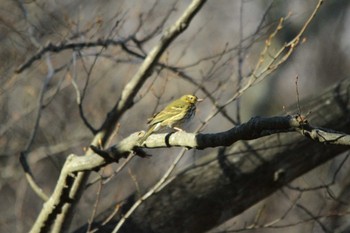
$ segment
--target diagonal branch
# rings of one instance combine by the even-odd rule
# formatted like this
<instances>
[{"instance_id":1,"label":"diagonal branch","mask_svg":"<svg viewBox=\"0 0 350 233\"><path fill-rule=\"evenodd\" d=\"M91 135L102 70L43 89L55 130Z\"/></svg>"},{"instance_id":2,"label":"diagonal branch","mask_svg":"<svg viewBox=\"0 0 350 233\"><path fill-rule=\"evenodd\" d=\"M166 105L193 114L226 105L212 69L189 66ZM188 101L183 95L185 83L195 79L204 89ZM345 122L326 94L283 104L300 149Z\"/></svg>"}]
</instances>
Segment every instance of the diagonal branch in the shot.
<instances>
[{"instance_id":1,"label":"diagonal branch","mask_svg":"<svg viewBox=\"0 0 350 233\"><path fill-rule=\"evenodd\" d=\"M120 98L116 105L108 115L108 117L103 124L100 131L107 131L106 134L109 135L108 131L113 130L113 127L120 118L121 114L131 107L133 103L133 99L149 76L151 75L154 67L163 53L174 39L182 33L189 25L192 19L201 8L207 0L193 0L192 2L182 15L162 36L160 41L149 53L140 67L137 72L130 81L124 88ZM105 139L103 137L102 141L103 143Z\"/></svg>"},{"instance_id":2,"label":"diagonal branch","mask_svg":"<svg viewBox=\"0 0 350 233\"><path fill-rule=\"evenodd\" d=\"M72 162L76 159L81 160L79 165L88 165L89 160L97 157L100 163L96 168L105 163L103 158L97 155L93 156L91 150L88 150L85 156L81 157L69 156L63 168L53 194L44 205L44 207L37 218L30 232L45 232L52 228L52 232L61 232L67 230L73 215L73 210L82 195L86 181L89 175L89 171L79 172L74 168L78 164ZM160 57L173 40L187 28L195 15L199 11L206 1L204 0L193 0L192 2L182 15L163 35L158 45L154 47L146 58L138 71L131 80L125 87L118 102L108 115L101 128L92 141L91 145L100 145L104 147L113 133L115 126L121 117L125 112L132 105L133 99L148 77L152 74L153 68L158 61ZM41 51L28 62L18 68L17 72L21 72L32 63L38 59L48 50L53 52L57 52L57 47L51 45ZM76 45L72 45L74 49ZM68 49L67 45L64 49ZM128 153L122 156L127 156Z\"/></svg>"}]
</instances>

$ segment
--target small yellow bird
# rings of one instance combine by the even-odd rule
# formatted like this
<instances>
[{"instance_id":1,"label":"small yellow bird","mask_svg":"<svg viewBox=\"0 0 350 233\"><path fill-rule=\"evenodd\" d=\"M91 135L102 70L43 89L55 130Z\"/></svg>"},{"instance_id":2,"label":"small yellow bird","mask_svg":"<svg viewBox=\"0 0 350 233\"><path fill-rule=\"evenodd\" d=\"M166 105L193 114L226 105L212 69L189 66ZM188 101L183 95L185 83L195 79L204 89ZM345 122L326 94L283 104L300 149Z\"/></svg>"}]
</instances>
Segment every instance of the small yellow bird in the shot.
<instances>
[{"instance_id":1,"label":"small yellow bird","mask_svg":"<svg viewBox=\"0 0 350 233\"><path fill-rule=\"evenodd\" d=\"M167 127L178 130L182 130L178 127L182 124L190 120L195 115L196 107L196 103L202 101L202 99L198 99L195 95L185 95L180 98L175 100L168 105L161 111L157 113L151 118L148 121L149 128L145 134L139 140L139 144L142 145L147 138L154 132L158 131L160 129Z\"/></svg>"}]
</instances>

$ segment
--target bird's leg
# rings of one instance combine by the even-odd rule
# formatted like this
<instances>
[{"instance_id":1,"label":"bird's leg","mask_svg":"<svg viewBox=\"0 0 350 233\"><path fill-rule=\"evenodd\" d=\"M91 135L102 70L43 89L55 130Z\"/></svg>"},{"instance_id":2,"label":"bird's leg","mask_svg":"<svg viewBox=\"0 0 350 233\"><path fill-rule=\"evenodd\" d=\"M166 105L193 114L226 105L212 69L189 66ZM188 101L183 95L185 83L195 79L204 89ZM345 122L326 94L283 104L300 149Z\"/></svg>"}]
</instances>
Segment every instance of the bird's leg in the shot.
<instances>
[{"instance_id":1,"label":"bird's leg","mask_svg":"<svg viewBox=\"0 0 350 233\"><path fill-rule=\"evenodd\" d=\"M177 131L184 132L184 130L178 127L173 127L173 129L175 129Z\"/></svg>"}]
</instances>

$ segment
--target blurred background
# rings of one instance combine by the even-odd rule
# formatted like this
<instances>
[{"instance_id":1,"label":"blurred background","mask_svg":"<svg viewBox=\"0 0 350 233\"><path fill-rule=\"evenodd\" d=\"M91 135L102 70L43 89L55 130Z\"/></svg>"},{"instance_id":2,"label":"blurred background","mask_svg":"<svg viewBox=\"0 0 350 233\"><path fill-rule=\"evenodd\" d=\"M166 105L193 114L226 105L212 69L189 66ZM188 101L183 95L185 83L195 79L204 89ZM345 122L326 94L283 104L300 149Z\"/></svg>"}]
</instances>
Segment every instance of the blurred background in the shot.
<instances>
[{"instance_id":1,"label":"blurred background","mask_svg":"<svg viewBox=\"0 0 350 233\"><path fill-rule=\"evenodd\" d=\"M94 136L82 117L81 111L92 128L98 129L118 99L125 85L136 72L147 53L159 42L162 32L176 20L189 5L190 1L132 1L128 0L80 1L23 1L1 1L0 10L0 101L1 105L0 118L0 232L27 232L30 228L42 207L43 203L29 187L19 161L19 152L28 151L27 158L35 177L45 193L51 194L66 158L71 153L82 155ZM257 63L266 41L276 28L281 17L285 19L281 30L273 38L268 53L271 57L282 46L294 38L317 5L317 0L266 0L261 1L245 0L207 1L186 31L178 37L160 59L163 66L157 68L137 95L133 106L123 117L112 140L111 145L133 133L147 128L146 120L172 100L184 94L193 93L206 100L199 104L196 117L185 130L193 131L205 121L203 132L219 132L232 127L237 123L246 121L255 116L270 116L290 113L288 107L297 101L296 78L300 98L316 95L344 78L349 78L350 38L350 2L345 0L326 0L304 34L302 42L285 63L274 72L249 89L237 100L227 105L225 109L231 120L219 114L207 122L206 117L215 110L214 104L221 105L226 103L249 77ZM107 166L99 173L94 173L82 198L72 225L73 230L88 221L99 190L101 198L96 212L100 212L134 192L143 193L162 176L181 148L149 150L153 156L147 159L135 158L116 176L101 185L100 177L110 177L120 165L114 164ZM254 221L258 211L263 210L259 221L267 223L284 215L291 205L292 199L308 204L308 208L320 216L329 214L338 203L331 196L346 191L349 166L348 160L339 168L346 154L293 181L294 185L314 186L329 183L338 169L336 182L328 192L322 189L305 193L300 199L296 190L280 191L226 224L212 231L239 229ZM323 232L316 220L304 221L309 216L296 207L283 221L283 232ZM87 47L80 49L63 49L64 45L72 43L84 43L107 39L125 42L125 48L117 45ZM216 149L208 149L201 152L190 150L177 168L179 170L194 164L198 159ZM58 50L45 53L20 73L16 73L19 67L50 43L63 46ZM345 219L339 218L333 222L328 225L343 226ZM255 232L280 232L281 229L265 228ZM213 97L214 101L207 97L204 89ZM309 110L301 108L304 114Z\"/></svg>"}]
</instances>

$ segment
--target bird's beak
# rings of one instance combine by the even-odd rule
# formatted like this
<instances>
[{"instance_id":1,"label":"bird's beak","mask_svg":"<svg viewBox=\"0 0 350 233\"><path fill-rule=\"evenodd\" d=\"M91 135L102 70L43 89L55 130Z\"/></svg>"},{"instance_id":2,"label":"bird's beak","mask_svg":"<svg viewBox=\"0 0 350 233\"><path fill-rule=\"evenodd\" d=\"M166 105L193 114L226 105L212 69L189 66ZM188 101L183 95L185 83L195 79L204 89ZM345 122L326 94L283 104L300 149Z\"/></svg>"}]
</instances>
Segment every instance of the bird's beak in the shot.
<instances>
[{"instance_id":1,"label":"bird's beak","mask_svg":"<svg viewBox=\"0 0 350 233\"><path fill-rule=\"evenodd\" d=\"M205 99L202 99L198 98L197 101L197 102L201 102Z\"/></svg>"}]
</instances>

